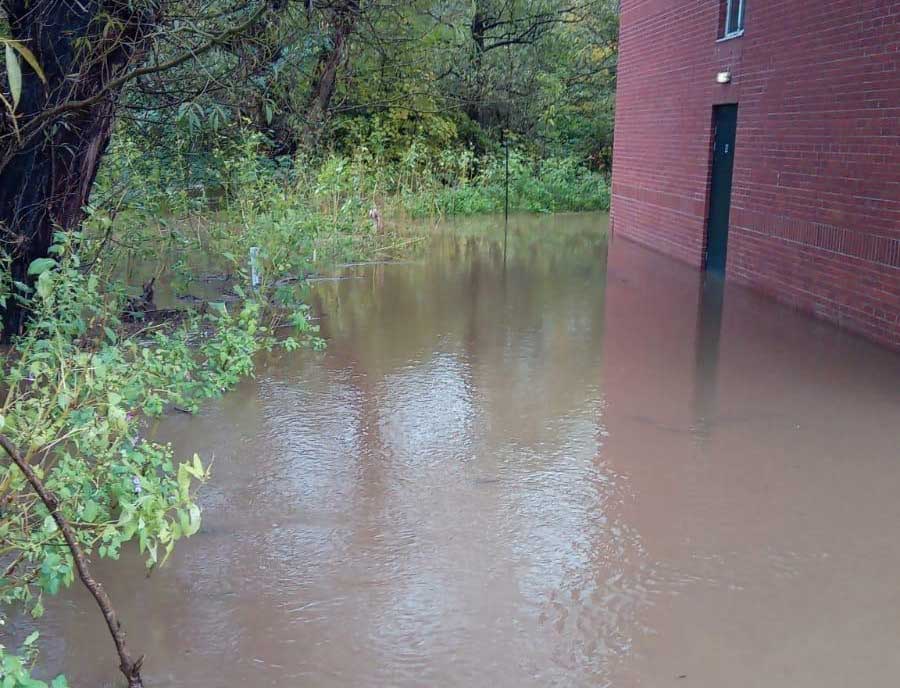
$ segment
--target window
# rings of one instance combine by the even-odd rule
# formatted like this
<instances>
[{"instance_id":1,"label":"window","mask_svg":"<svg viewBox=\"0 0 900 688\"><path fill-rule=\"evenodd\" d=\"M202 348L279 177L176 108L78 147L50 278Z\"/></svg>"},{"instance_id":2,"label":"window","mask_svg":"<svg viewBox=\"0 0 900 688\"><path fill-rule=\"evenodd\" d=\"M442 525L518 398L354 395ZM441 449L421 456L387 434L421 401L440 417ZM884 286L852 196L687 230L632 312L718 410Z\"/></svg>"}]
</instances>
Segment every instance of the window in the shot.
<instances>
[{"instance_id":1,"label":"window","mask_svg":"<svg viewBox=\"0 0 900 688\"><path fill-rule=\"evenodd\" d=\"M725 0L726 7L725 10L725 17L724 38L742 35L744 27L744 18L745 0Z\"/></svg>"}]
</instances>

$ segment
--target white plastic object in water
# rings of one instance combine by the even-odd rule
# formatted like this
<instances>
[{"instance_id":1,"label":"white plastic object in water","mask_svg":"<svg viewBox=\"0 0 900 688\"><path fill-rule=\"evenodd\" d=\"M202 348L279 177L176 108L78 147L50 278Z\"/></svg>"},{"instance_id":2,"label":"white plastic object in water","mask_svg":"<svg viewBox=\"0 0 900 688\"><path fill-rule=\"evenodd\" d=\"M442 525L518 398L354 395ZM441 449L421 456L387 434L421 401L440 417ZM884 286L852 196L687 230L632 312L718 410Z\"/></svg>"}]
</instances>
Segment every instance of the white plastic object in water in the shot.
<instances>
[{"instance_id":1,"label":"white plastic object in water","mask_svg":"<svg viewBox=\"0 0 900 688\"><path fill-rule=\"evenodd\" d=\"M259 247L253 247L249 248L249 258L251 277L251 286L255 289L260 286L261 280L258 261L259 251Z\"/></svg>"}]
</instances>

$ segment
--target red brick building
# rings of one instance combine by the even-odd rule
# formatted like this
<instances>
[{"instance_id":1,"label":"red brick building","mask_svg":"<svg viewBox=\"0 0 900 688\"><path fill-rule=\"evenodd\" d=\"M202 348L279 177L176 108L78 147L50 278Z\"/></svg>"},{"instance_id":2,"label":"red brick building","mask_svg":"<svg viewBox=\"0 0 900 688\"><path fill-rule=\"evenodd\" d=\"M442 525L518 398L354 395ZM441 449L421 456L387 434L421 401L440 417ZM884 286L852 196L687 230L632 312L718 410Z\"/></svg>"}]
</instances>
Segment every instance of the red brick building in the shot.
<instances>
[{"instance_id":1,"label":"red brick building","mask_svg":"<svg viewBox=\"0 0 900 688\"><path fill-rule=\"evenodd\" d=\"M622 0L612 195L612 231L701 267L723 266L726 277L900 350L900 0Z\"/></svg>"}]
</instances>

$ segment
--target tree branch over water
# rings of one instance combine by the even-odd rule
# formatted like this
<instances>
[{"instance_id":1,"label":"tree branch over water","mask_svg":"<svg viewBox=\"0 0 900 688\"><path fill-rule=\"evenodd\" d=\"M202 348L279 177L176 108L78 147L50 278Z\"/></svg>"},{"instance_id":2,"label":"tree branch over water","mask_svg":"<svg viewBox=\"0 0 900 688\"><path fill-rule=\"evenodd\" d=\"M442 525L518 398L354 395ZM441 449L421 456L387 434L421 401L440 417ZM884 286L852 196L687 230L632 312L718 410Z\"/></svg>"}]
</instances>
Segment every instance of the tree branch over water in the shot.
<instances>
[{"instance_id":1,"label":"tree branch over water","mask_svg":"<svg viewBox=\"0 0 900 688\"><path fill-rule=\"evenodd\" d=\"M24 475L27 481L49 512L60 531L73 558L80 579L95 600L103 615L116 648L120 663L120 670L128 682L129 688L144 688L140 671L144 657L134 659L127 645L125 632L109 597L100 583L93 577L89 563L72 526L62 514L59 499L47 489L32 467L8 437L0 433L0 444L8 456Z\"/></svg>"}]
</instances>

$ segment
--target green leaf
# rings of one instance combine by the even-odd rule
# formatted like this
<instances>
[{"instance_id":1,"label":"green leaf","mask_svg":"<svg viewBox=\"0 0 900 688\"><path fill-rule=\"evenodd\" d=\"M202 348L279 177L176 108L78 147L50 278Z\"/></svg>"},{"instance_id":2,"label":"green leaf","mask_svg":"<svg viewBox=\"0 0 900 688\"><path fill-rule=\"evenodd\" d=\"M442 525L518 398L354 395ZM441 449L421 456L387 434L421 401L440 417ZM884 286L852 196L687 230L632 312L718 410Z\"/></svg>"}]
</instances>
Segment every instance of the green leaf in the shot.
<instances>
[{"instance_id":1,"label":"green leaf","mask_svg":"<svg viewBox=\"0 0 900 688\"><path fill-rule=\"evenodd\" d=\"M227 308L224 302L210 302L209 305L210 309L218 313L223 316L227 316Z\"/></svg>"},{"instance_id":2,"label":"green leaf","mask_svg":"<svg viewBox=\"0 0 900 688\"><path fill-rule=\"evenodd\" d=\"M59 675L51 681L50 688L68 688L68 684L66 679L64 675Z\"/></svg>"},{"instance_id":3,"label":"green leaf","mask_svg":"<svg viewBox=\"0 0 900 688\"><path fill-rule=\"evenodd\" d=\"M156 540L153 540L147 545L148 559L146 563L147 568L151 568L158 563L157 546Z\"/></svg>"},{"instance_id":4,"label":"green leaf","mask_svg":"<svg viewBox=\"0 0 900 688\"><path fill-rule=\"evenodd\" d=\"M89 522L93 522L97 515L99 510L99 506L96 502L92 500L88 500L85 504L82 513L82 517L85 521Z\"/></svg>"},{"instance_id":5,"label":"green leaf","mask_svg":"<svg viewBox=\"0 0 900 688\"><path fill-rule=\"evenodd\" d=\"M43 531L50 533L57 531L57 525L52 515L47 515L43 522Z\"/></svg>"},{"instance_id":6,"label":"green leaf","mask_svg":"<svg viewBox=\"0 0 900 688\"><path fill-rule=\"evenodd\" d=\"M53 284L52 273L48 272L44 272L38 277L37 288L37 293L41 298L46 299L51 295L53 288Z\"/></svg>"},{"instance_id":7,"label":"green leaf","mask_svg":"<svg viewBox=\"0 0 900 688\"><path fill-rule=\"evenodd\" d=\"M30 263L28 270L28 276L39 275L57 266L57 262L51 258L37 258Z\"/></svg>"},{"instance_id":8,"label":"green leaf","mask_svg":"<svg viewBox=\"0 0 900 688\"><path fill-rule=\"evenodd\" d=\"M30 646L37 640L40 635L38 631L34 631L25 639L23 644L26 646Z\"/></svg>"},{"instance_id":9,"label":"green leaf","mask_svg":"<svg viewBox=\"0 0 900 688\"><path fill-rule=\"evenodd\" d=\"M17 56L10 43L5 43L5 54L7 73L10 90L13 102L13 111L16 109L21 98L22 80L21 68Z\"/></svg>"},{"instance_id":10,"label":"green leaf","mask_svg":"<svg viewBox=\"0 0 900 688\"><path fill-rule=\"evenodd\" d=\"M183 533L186 534L190 527L189 516L184 510L180 509L177 512L180 527Z\"/></svg>"}]
</instances>

